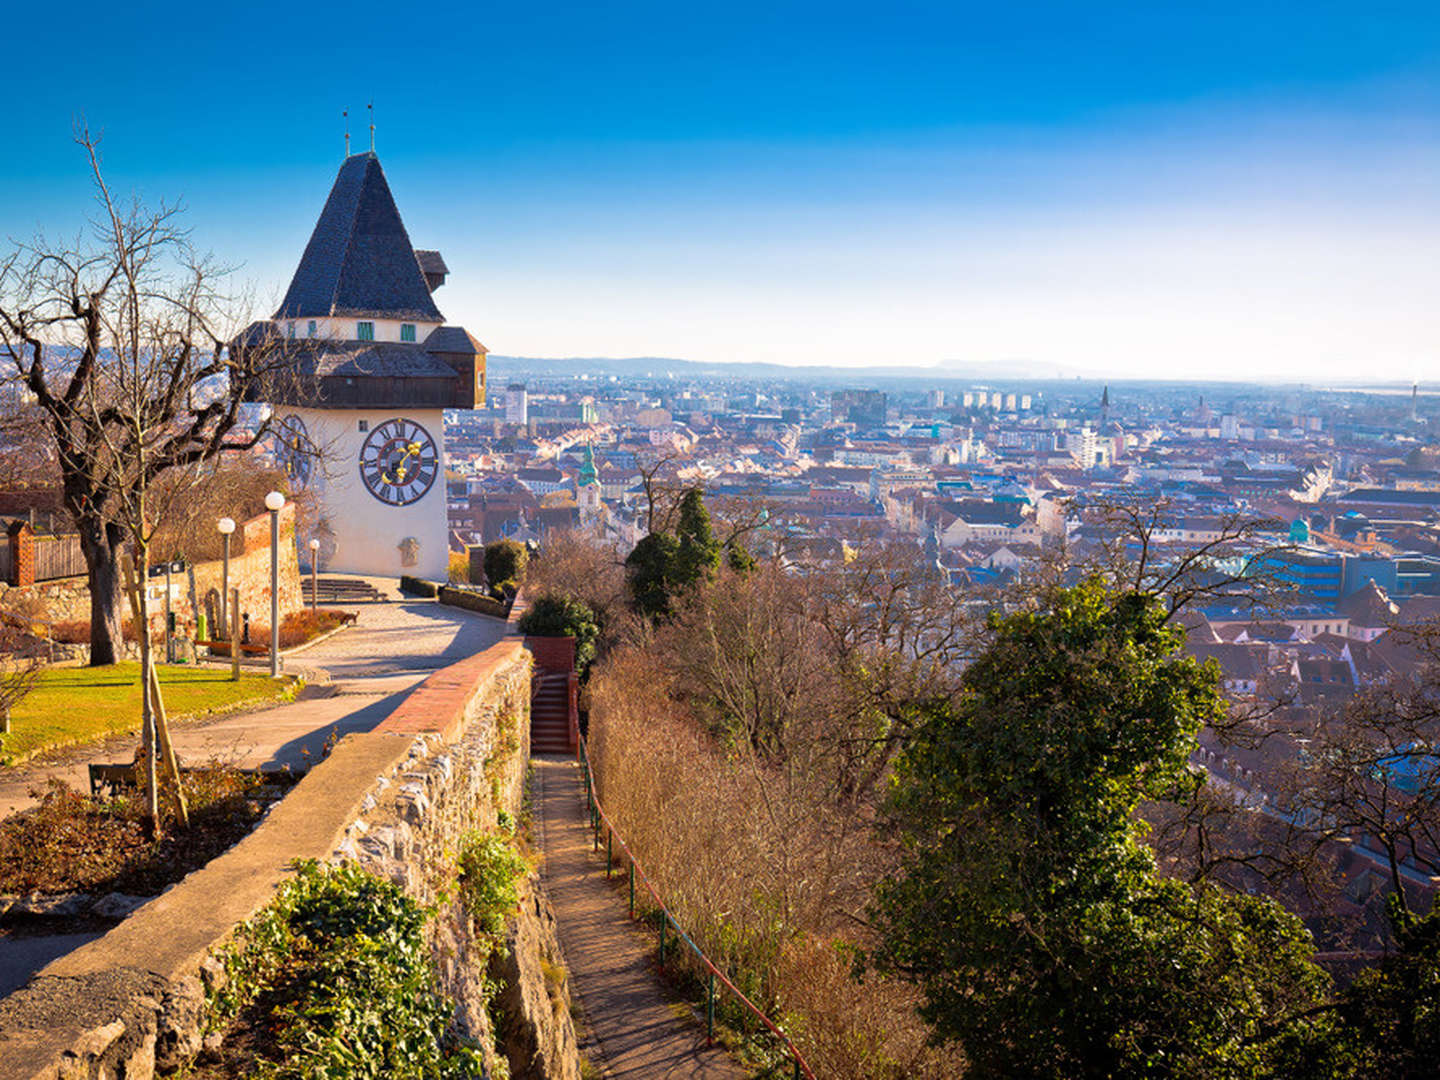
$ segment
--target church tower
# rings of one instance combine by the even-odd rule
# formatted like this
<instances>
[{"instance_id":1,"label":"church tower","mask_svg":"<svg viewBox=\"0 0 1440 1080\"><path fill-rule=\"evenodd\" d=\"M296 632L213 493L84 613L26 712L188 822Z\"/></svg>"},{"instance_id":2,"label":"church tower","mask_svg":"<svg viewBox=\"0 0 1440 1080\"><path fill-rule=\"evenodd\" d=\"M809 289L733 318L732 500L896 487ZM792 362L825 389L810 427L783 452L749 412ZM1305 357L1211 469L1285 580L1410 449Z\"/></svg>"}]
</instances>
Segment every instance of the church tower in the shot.
<instances>
[{"instance_id":1,"label":"church tower","mask_svg":"<svg viewBox=\"0 0 1440 1080\"><path fill-rule=\"evenodd\" d=\"M591 446L587 444L583 449L582 460L577 479L577 502L581 519L590 523L602 515L601 488Z\"/></svg>"},{"instance_id":2,"label":"church tower","mask_svg":"<svg viewBox=\"0 0 1440 1080\"><path fill-rule=\"evenodd\" d=\"M486 349L463 328L447 325L431 294L444 283L449 270L437 251L414 249L374 151L346 157L284 298L271 321L250 326L239 345L264 339L285 349L291 370L285 380L275 379L256 396L273 406L282 457L294 488L309 488L320 506L321 563L325 570L383 576L409 575L445 581L448 556L443 410L484 404Z\"/></svg>"}]
</instances>

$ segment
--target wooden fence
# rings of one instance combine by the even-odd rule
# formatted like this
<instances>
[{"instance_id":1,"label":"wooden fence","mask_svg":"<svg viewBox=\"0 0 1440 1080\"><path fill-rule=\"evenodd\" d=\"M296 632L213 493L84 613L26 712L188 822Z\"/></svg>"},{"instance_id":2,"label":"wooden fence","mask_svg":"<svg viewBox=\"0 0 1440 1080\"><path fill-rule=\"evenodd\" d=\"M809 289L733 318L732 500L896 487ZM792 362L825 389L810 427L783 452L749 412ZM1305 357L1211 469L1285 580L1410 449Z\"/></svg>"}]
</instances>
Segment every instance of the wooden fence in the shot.
<instances>
[{"instance_id":1,"label":"wooden fence","mask_svg":"<svg viewBox=\"0 0 1440 1080\"><path fill-rule=\"evenodd\" d=\"M78 534L63 534L58 536L42 535L34 536L35 554L35 581L45 581L86 574L86 566Z\"/></svg>"}]
</instances>

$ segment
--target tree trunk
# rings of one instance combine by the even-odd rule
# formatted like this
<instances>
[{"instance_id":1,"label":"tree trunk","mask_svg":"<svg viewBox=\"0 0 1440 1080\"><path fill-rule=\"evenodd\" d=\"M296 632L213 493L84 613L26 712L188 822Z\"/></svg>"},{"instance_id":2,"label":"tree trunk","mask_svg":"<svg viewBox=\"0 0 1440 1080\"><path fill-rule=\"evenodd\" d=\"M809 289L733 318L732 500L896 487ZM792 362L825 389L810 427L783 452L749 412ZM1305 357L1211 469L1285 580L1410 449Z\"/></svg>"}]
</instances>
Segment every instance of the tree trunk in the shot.
<instances>
[{"instance_id":1,"label":"tree trunk","mask_svg":"<svg viewBox=\"0 0 1440 1080\"><path fill-rule=\"evenodd\" d=\"M122 540L119 528L98 522L80 522L79 531L82 552L86 561L91 604L90 633L90 665L95 666L111 665L119 661L123 654L123 638L119 596L119 578L118 559Z\"/></svg>"}]
</instances>

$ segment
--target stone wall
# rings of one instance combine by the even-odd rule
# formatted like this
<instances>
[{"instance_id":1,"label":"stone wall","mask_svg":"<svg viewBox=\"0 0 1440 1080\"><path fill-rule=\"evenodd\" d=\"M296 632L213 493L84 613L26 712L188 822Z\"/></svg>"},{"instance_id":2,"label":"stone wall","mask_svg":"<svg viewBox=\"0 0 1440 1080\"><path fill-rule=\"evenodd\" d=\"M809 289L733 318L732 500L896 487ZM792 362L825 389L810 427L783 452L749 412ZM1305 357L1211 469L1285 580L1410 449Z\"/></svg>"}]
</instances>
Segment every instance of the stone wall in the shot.
<instances>
[{"instance_id":1,"label":"stone wall","mask_svg":"<svg viewBox=\"0 0 1440 1080\"><path fill-rule=\"evenodd\" d=\"M232 541L230 586L241 590L241 610L250 613L254 627L269 625L270 586L269 516L267 512L239 525ZM77 576L22 586L0 585L0 602L34 601L42 606L42 617L52 622L90 621L90 596L86 578ZM172 576L173 599L179 630L193 638L197 611L206 611L206 596L213 590L215 604L219 602L223 576L223 559L194 563L194 607L192 603L188 571ZM288 502L280 512L279 600L282 616L305 607L295 541L294 505ZM163 578L152 579L152 631L157 634L163 632ZM128 601L120 605L125 619L129 617Z\"/></svg>"},{"instance_id":2,"label":"stone wall","mask_svg":"<svg viewBox=\"0 0 1440 1080\"><path fill-rule=\"evenodd\" d=\"M434 962L442 987L457 1003L457 1023L483 1046L495 1047L491 1017L483 1005L483 976L510 981L502 996L507 1024L500 1037L514 1078L579 1080L579 1060L565 985L545 978L559 961L552 914L533 882L510 925L511 957L483 959L453 886L455 854L468 830L494 828L501 810L519 819L527 767L531 657L520 642L511 638L473 658L436 673L372 733L347 736L242 843L144 906L105 936L48 965L23 989L0 1002L0 1080L113 1076L134 1080L180 1068L201 1052L205 993L224 977L211 952L269 901L296 859L349 860L402 884L417 899L440 906L430 925Z\"/></svg>"}]
</instances>

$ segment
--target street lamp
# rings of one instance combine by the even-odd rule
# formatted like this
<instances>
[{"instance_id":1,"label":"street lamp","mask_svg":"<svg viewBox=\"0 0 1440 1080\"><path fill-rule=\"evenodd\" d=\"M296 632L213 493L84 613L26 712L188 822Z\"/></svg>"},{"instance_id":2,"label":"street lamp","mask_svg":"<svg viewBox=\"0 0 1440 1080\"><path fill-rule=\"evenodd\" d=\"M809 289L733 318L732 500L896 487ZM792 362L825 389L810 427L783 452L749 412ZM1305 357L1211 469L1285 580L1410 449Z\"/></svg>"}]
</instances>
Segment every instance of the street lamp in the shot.
<instances>
[{"instance_id":1,"label":"street lamp","mask_svg":"<svg viewBox=\"0 0 1440 1080\"><path fill-rule=\"evenodd\" d=\"M232 518L223 517L217 521L217 528L224 538L224 556L223 560L220 616L216 636L216 640L227 640L228 608L230 603L229 576L231 545L231 535L235 532L236 523Z\"/></svg>"},{"instance_id":2,"label":"street lamp","mask_svg":"<svg viewBox=\"0 0 1440 1080\"><path fill-rule=\"evenodd\" d=\"M321 543L318 538L313 538L309 541L310 557L312 572L312 613L318 613L318 562Z\"/></svg>"},{"instance_id":3,"label":"street lamp","mask_svg":"<svg viewBox=\"0 0 1440 1080\"><path fill-rule=\"evenodd\" d=\"M271 516L271 610L270 673L272 678L278 678L280 673L279 646L278 562L279 534L278 516L285 503L285 496L280 491L271 491L265 496L264 503Z\"/></svg>"}]
</instances>

